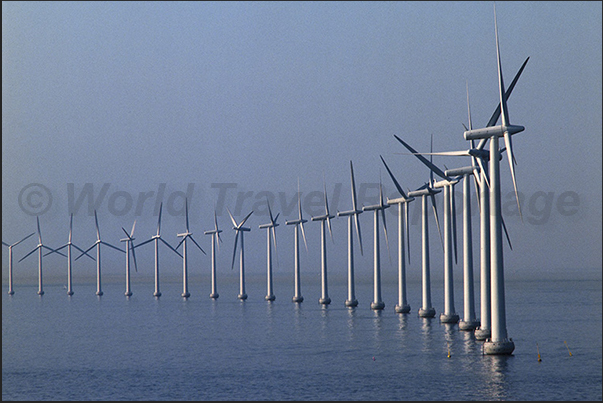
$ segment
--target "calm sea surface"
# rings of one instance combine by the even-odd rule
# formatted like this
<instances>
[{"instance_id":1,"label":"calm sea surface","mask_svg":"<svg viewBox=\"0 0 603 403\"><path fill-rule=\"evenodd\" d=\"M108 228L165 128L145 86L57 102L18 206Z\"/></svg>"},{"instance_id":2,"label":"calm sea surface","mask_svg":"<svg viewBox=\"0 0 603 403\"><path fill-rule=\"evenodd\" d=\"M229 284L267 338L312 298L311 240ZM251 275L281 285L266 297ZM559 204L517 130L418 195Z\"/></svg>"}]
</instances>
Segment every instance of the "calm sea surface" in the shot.
<instances>
[{"instance_id":1,"label":"calm sea surface","mask_svg":"<svg viewBox=\"0 0 603 403\"><path fill-rule=\"evenodd\" d=\"M326 308L319 305L320 282L302 278L303 304L292 304L293 286L290 277L276 277L274 291L277 300L271 303L262 300L266 292L265 277L249 276L247 284L248 301L237 301L238 285L235 278L218 283L219 300L210 300L208 281L190 282L191 299L182 300L180 282L164 282L161 299L152 297L153 283L133 283L133 297L126 299L122 282L105 283L103 297L94 296L95 284L74 284L75 296L68 297L62 285L48 285L42 298L36 294L37 286L15 286L16 295L8 296L6 283L2 290L2 400L517 400L602 400L602 283L600 279L576 281L544 279L506 281L507 329L516 346L512 357L482 356L482 343L456 325L443 325L437 318L443 307L442 283L431 285L436 319L420 319L416 313L420 303L420 282L409 282L410 315L396 315L397 281L384 281L382 294L386 307L382 312L371 311L372 285L369 281L356 283L359 306L350 310L343 305L347 293L345 278L329 279L329 295L334 302ZM455 287L455 309L463 318L462 285ZM479 293L475 298L479 317ZM543 361L538 362L537 343Z\"/></svg>"}]
</instances>

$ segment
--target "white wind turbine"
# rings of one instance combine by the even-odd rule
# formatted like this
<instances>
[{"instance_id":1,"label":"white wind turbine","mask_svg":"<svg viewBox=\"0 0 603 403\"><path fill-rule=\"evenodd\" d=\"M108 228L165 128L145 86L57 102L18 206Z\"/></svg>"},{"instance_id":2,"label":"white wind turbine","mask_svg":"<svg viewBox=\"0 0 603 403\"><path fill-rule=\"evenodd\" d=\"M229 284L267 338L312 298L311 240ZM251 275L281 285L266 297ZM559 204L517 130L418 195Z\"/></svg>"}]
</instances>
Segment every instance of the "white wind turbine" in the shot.
<instances>
[{"instance_id":1,"label":"white wind turbine","mask_svg":"<svg viewBox=\"0 0 603 403\"><path fill-rule=\"evenodd\" d=\"M135 220L132 227L130 234L122 227L122 229L126 235L126 238L121 239L120 241L125 243L126 260L125 271L125 296L129 298L132 294L131 290L130 277L130 251L131 249L134 262L136 273L137 271L137 266L134 247L134 242L135 238L133 237L135 228L136 220Z\"/></svg>"},{"instance_id":2,"label":"white wind turbine","mask_svg":"<svg viewBox=\"0 0 603 403\"><path fill-rule=\"evenodd\" d=\"M276 228L279 224L276 222L280 213L273 217L268 199L266 199L270 218L270 223L259 225L259 229L267 229L267 294L265 297L266 301L275 301L275 296L273 292L272 264L272 240L274 244L274 250L275 254L277 253L276 240Z\"/></svg>"},{"instance_id":3,"label":"white wind turbine","mask_svg":"<svg viewBox=\"0 0 603 403\"><path fill-rule=\"evenodd\" d=\"M327 305L331 303L331 300L328 295L327 268L326 232L325 223L326 222L328 226L330 235L333 242L331 223L331 219L335 217L329 213L326 185L323 181L324 188L325 210L325 214L323 215L310 217L312 221L321 221L321 297L318 302L323 305Z\"/></svg>"},{"instance_id":4,"label":"white wind turbine","mask_svg":"<svg viewBox=\"0 0 603 403\"><path fill-rule=\"evenodd\" d=\"M491 355L510 355L514 349L514 342L507 336L505 309L504 286L504 271L502 241L502 218L501 211L499 162L500 158L499 137L503 137L504 139L520 217L521 213L514 170L514 159L511 139L512 135L525 130L524 126L514 125L510 123L507 105L507 96L505 90L501 63L495 7L494 9L495 23L495 30L500 99L502 124L481 129L476 129L465 131L464 136L466 140L477 139L490 139L490 214L491 290L491 337L484 342L484 353Z\"/></svg>"},{"instance_id":5,"label":"white wind turbine","mask_svg":"<svg viewBox=\"0 0 603 403\"><path fill-rule=\"evenodd\" d=\"M96 246L97 278L97 288L96 295L101 296L103 295L101 284L101 245L104 245L123 253L125 252L113 245L101 240L99 227L96 210L94 210L95 223L96 227L97 237L97 241L92 245L83 253L81 254L75 259L76 261L80 258L86 253Z\"/></svg>"},{"instance_id":6,"label":"white wind turbine","mask_svg":"<svg viewBox=\"0 0 603 403\"><path fill-rule=\"evenodd\" d=\"M299 235L300 226L306 250L306 252L308 251L304 228L302 225L308 221L304 219L303 220L301 202L301 193L299 190L299 178L298 181L298 219L286 221L286 225L295 225L294 242L294 263L295 267L294 276L294 295L291 302L299 303L303 302L303 297L301 293L300 272Z\"/></svg>"},{"instance_id":7,"label":"white wind turbine","mask_svg":"<svg viewBox=\"0 0 603 403\"><path fill-rule=\"evenodd\" d=\"M192 236L193 235L189 230L188 205L187 199L185 199L185 206L186 228L186 232L177 234L178 237L182 237L182 239L175 249L177 250L182 244L183 250L182 254L183 260L183 290L182 297L186 298L190 297L190 293L188 291L188 281L187 258L187 239L190 238L193 242L203 254L207 254L205 252L194 239Z\"/></svg>"},{"instance_id":8,"label":"white wind turbine","mask_svg":"<svg viewBox=\"0 0 603 403\"><path fill-rule=\"evenodd\" d=\"M222 242L220 235L221 231L218 227L216 212L214 207L214 230L205 231L204 234L212 236L212 241L211 264L211 289L210 298L216 299L220 296L217 291L216 274L216 244L219 250L219 242Z\"/></svg>"},{"instance_id":9,"label":"white wind turbine","mask_svg":"<svg viewBox=\"0 0 603 403\"><path fill-rule=\"evenodd\" d=\"M167 246L174 252L181 257L183 256L173 247L162 238L161 239L160 231L162 211L162 202L160 208L158 219L157 233L149 239L135 246L137 248L154 241L155 250L154 255L155 269L154 273L155 283L154 297L159 297L162 295L160 291L159 270L159 241L163 242Z\"/></svg>"},{"instance_id":10,"label":"white wind turbine","mask_svg":"<svg viewBox=\"0 0 603 403\"><path fill-rule=\"evenodd\" d=\"M407 301L406 273L405 232L407 241L409 243L409 203L415 198L407 196L382 157L381 159L401 197L394 199L387 199L388 205L398 204L398 292L399 298L394 310L398 313L409 313L411 308ZM410 261L410 249L408 246L408 256ZM404 206L404 214L401 206Z\"/></svg>"},{"instance_id":11,"label":"white wind turbine","mask_svg":"<svg viewBox=\"0 0 603 403\"><path fill-rule=\"evenodd\" d=\"M8 279L9 283L9 288L8 292L9 296L14 294L13 285L13 279L12 275L13 271L12 256L12 248L17 245L24 241L35 234L36 233L32 233L30 234L19 241L15 243L11 244L5 243L7 242L2 241L2 244L8 247L9 253L9 275Z\"/></svg>"},{"instance_id":12,"label":"white wind turbine","mask_svg":"<svg viewBox=\"0 0 603 403\"><path fill-rule=\"evenodd\" d=\"M68 284L68 289L67 294L70 296L74 294L72 284L72 269L71 248L72 246L78 250L83 254L94 260L94 258L89 255L76 245L72 241L72 231L73 213L71 213L70 218L70 222L68 242L55 250L58 251L64 248L67 248L67 258L68 266L67 264L68 278L67 276ZM49 252L44 255L50 254L55 252Z\"/></svg>"},{"instance_id":13,"label":"white wind turbine","mask_svg":"<svg viewBox=\"0 0 603 403\"><path fill-rule=\"evenodd\" d=\"M382 216L386 242L388 243L385 210L391 206L384 201L381 181L380 177L379 190L379 203L375 205L363 207L363 211L374 211L374 299L371 305L371 309L376 310L380 310L384 309L385 305L381 297L381 287L380 264L380 254L379 231L379 212Z\"/></svg>"},{"instance_id":14,"label":"white wind turbine","mask_svg":"<svg viewBox=\"0 0 603 403\"><path fill-rule=\"evenodd\" d=\"M352 210L341 212L337 212L338 216L348 216L348 297L345 302L346 307L354 307L358 305L358 301L355 297L354 270L353 234L352 225L352 220L354 220L360 248L361 254L363 253L361 234L358 215L364 210L358 209L352 161L350 161L351 181Z\"/></svg>"},{"instance_id":15,"label":"white wind turbine","mask_svg":"<svg viewBox=\"0 0 603 403\"><path fill-rule=\"evenodd\" d=\"M36 216L37 222L37 229L39 240L38 245L31 251L26 255L19 260L20 262L32 254L36 251L38 251L38 255L39 265L38 269L39 285L38 295L43 295L44 293L43 289L42 268L42 250L46 249L50 251L58 253L62 256L67 257L62 253L57 251L43 244L42 239L39 220L39 216Z\"/></svg>"},{"instance_id":16,"label":"white wind turbine","mask_svg":"<svg viewBox=\"0 0 603 403\"><path fill-rule=\"evenodd\" d=\"M241 300L245 300L248 297L245 291L245 281L244 258L244 232L248 232L252 230L247 227L242 227L247 220L253 213L252 210L238 225L229 209L227 208L230 217L233 224L233 228L236 232L233 253L233 257L232 261L231 270L234 268L234 264L236 255L237 247L237 243L240 235L241 242L240 245L240 291L237 297Z\"/></svg>"},{"instance_id":17,"label":"white wind turbine","mask_svg":"<svg viewBox=\"0 0 603 403\"><path fill-rule=\"evenodd\" d=\"M432 208L441 242L443 242L441 236L435 200L435 195L442 190L433 188L433 171L430 170L430 177L429 182L415 190L408 193L409 198L421 197L422 201L422 305L418 312L419 317L432 318L435 316L435 310L432 306L431 298L430 275L429 231L428 220L428 207L427 196L431 199ZM393 135L396 139L408 148L409 146L397 136Z\"/></svg>"},{"instance_id":18,"label":"white wind turbine","mask_svg":"<svg viewBox=\"0 0 603 403\"><path fill-rule=\"evenodd\" d=\"M443 323L458 323L459 317L454 308L454 288L452 264L452 259L453 241L454 243L455 258L456 256L456 237L452 235L456 233L456 223L454 211L454 203L453 186L457 183L459 179L450 177L406 143L400 139L398 139L404 146L434 173L441 177L443 180L433 183L434 188L444 188L444 312L441 313L440 320Z\"/></svg>"}]
</instances>

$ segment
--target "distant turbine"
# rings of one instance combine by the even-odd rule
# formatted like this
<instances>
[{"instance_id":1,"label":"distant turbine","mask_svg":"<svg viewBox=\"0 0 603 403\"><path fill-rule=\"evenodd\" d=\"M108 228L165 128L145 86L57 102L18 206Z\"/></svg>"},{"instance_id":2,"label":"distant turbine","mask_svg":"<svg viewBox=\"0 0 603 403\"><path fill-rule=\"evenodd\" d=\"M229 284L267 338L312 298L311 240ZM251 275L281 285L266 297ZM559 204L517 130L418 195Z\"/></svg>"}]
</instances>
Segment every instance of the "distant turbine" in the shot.
<instances>
[{"instance_id":1,"label":"distant turbine","mask_svg":"<svg viewBox=\"0 0 603 403\"><path fill-rule=\"evenodd\" d=\"M233 224L233 228L236 232L233 253L233 257L232 261L231 270L234 268L235 256L236 258L237 243L240 235L241 242L240 251L240 291L237 297L241 300L245 300L248 297L245 291L245 281L244 258L244 232L249 232L251 229L247 227L242 227L247 220L253 213L252 210L238 225L228 208L227 209Z\"/></svg>"},{"instance_id":2,"label":"distant turbine","mask_svg":"<svg viewBox=\"0 0 603 403\"><path fill-rule=\"evenodd\" d=\"M409 209L409 203L415 199L407 196L382 157L380 157L387 170L393 182L401 197L394 199L387 199L388 205L398 204L398 280L399 296L398 303L395 307L396 313L409 313L411 308L407 301L406 277L405 234L408 242L409 236L409 219L408 215ZM405 212L402 211L402 205L405 209ZM408 254L410 250L408 247Z\"/></svg>"},{"instance_id":3,"label":"distant turbine","mask_svg":"<svg viewBox=\"0 0 603 403\"><path fill-rule=\"evenodd\" d=\"M6 243L3 241L1 243L9 248L9 286L8 294L10 295L14 295L13 284L13 279L12 274L13 270L12 257L12 248L17 245L24 241L35 234L36 233L32 233L30 234L19 241L15 243L11 244Z\"/></svg>"},{"instance_id":4,"label":"distant turbine","mask_svg":"<svg viewBox=\"0 0 603 403\"><path fill-rule=\"evenodd\" d=\"M96 295L102 297L103 293L101 286L101 252L100 248L101 244L112 248L122 253L126 253L124 251L108 243L101 240L99 227L96 210L94 210L95 223L96 227L97 237L97 241L86 250L85 252L81 254L75 259L76 261L80 258L86 253L96 246L97 278L97 288Z\"/></svg>"},{"instance_id":5,"label":"distant turbine","mask_svg":"<svg viewBox=\"0 0 603 403\"><path fill-rule=\"evenodd\" d=\"M299 190L299 178L298 181L298 219L286 221L286 225L295 225L294 242L294 262L295 266L294 277L294 295L291 302L299 303L303 302L303 297L301 294L300 273L299 238L299 229L301 226L301 231L306 249L306 253L308 251L304 228L302 225L308 221L304 219L303 220L301 204L301 193Z\"/></svg>"},{"instance_id":6,"label":"distant turbine","mask_svg":"<svg viewBox=\"0 0 603 403\"><path fill-rule=\"evenodd\" d=\"M154 241L155 251L154 255L155 259L155 275L154 273L155 281L155 290L153 295L156 297L160 297L162 295L160 291L159 278L159 241L163 242L167 246L174 252L181 257L183 256L173 247L163 239L161 238L160 231L162 211L162 202L160 206L158 221L157 233L149 239L135 246L135 249L153 241Z\"/></svg>"},{"instance_id":7,"label":"distant turbine","mask_svg":"<svg viewBox=\"0 0 603 403\"><path fill-rule=\"evenodd\" d=\"M72 243L72 231L73 213L71 213L70 218L70 222L68 242L55 250L58 251L66 247L67 247L67 258L68 266L67 264L68 278L67 276L68 284L68 289L67 294L70 296L74 294L72 286L72 270L71 247L73 246L83 254L94 260L94 258L86 253L80 248L76 245ZM49 252L44 255L50 254L55 252Z\"/></svg>"},{"instance_id":8,"label":"distant turbine","mask_svg":"<svg viewBox=\"0 0 603 403\"><path fill-rule=\"evenodd\" d=\"M219 249L219 242L222 242L220 234L223 231L218 228L217 216L214 208L214 230L205 231L204 234L207 235L212 235L212 241L211 264L211 289L210 298L216 299L220 296L217 291L216 274L216 244Z\"/></svg>"},{"instance_id":9,"label":"distant turbine","mask_svg":"<svg viewBox=\"0 0 603 403\"><path fill-rule=\"evenodd\" d=\"M187 238L190 238L193 242L203 254L207 254L205 252L194 239L191 232L189 230L188 204L187 199L186 198L185 201L185 205L186 227L186 232L184 233L177 234L178 237L182 237L182 239L175 249L177 250L182 244L183 250L182 254L183 260L183 293L181 294L184 299L190 297L190 293L188 291L188 281L187 258Z\"/></svg>"},{"instance_id":10,"label":"distant turbine","mask_svg":"<svg viewBox=\"0 0 603 403\"><path fill-rule=\"evenodd\" d=\"M355 184L352 161L350 161L351 181L352 209L351 211L337 212L338 216L348 216L348 297L345 302L345 305L349 307L354 307L358 305L358 301L355 297L354 270L353 236L352 225L352 220L354 220L356 227L356 231L361 252L363 255L362 242L358 215L364 211L358 208L357 203Z\"/></svg>"},{"instance_id":11,"label":"distant turbine","mask_svg":"<svg viewBox=\"0 0 603 403\"><path fill-rule=\"evenodd\" d=\"M37 223L37 231L39 239L39 243L35 248L22 258L18 261L20 262L32 254L37 250L38 251L39 269L38 267L39 281L39 286L38 295L43 295L44 293L43 289L42 270L42 249L46 249L50 251L58 253L62 256L66 257L67 256L45 245L43 245L39 221L39 217L36 215Z\"/></svg>"},{"instance_id":12,"label":"distant turbine","mask_svg":"<svg viewBox=\"0 0 603 403\"><path fill-rule=\"evenodd\" d=\"M325 222L327 222L332 241L333 240L330 220L335 217L329 213L326 185L327 184L323 183L324 187L325 210L325 214L323 215L311 217L312 221L321 221L321 297L318 302L323 305L327 305L331 303L331 300L328 296L327 271L327 262L326 239L326 233Z\"/></svg>"},{"instance_id":13,"label":"distant turbine","mask_svg":"<svg viewBox=\"0 0 603 403\"><path fill-rule=\"evenodd\" d=\"M511 140L511 136L524 130L523 126L514 125L510 123L502 71L495 7L494 7L496 44L502 125L465 131L464 136L467 140L475 139L490 140L490 210L491 274L491 337L484 342L484 353L491 355L511 355L514 349L514 342L507 336L504 290L504 269L502 243L502 219L501 210L499 158L500 160L499 137L504 137L519 213L522 218L517 191L514 168L514 158Z\"/></svg>"},{"instance_id":14,"label":"distant turbine","mask_svg":"<svg viewBox=\"0 0 603 403\"><path fill-rule=\"evenodd\" d=\"M130 251L131 249L133 258L134 262L136 272L137 270L137 265L135 256L134 243L135 238L133 237L135 228L136 220L135 220L132 228L129 234L122 226L122 229L126 235L126 238L121 239L120 241L125 243L126 260L125 273L125 296L128 297L132 296L130 281Z\"/></svg>"},{"instance_id":15,"label":"distant turbine","mask_svg":"<svg viewBox=\"0 0 603 403\"><path fill-rule=\"evenodd\" d=\"M430 276L429 232L428 221L428 214L427 197L431 198L432 207L434 214L437 227L440 234L440 239L442 242L434 195L442 191L433 187L433 171L430 170L430 178L429 182L414 191L409 191L408 197L422 197L422 305L417 314L421 317L431 318L435 316L435 310L432 306L431 297ZM403 141L398 136L394 135L395 138L407 148L411 147ZM412 152L416 152L411 148Z\"/></svg>"},{"instance_id":16,"label":"distant turbine","mask_svg":"<svg viewBox=\"0 0 603 403\"><path fill-rule=\"evenodd\" d=\"M276 242L276 228L279 224L276 222L280 213L275 217L273 217L268 199L266 199L270 218L270 223L266 224L259 225L259 229L267 229L267 293L265 297L266 301L275 301L275 296L273 292L272 263L272 240L274 244L275 254L277 253Z\"/></svg>"},{"instance_id":17,"label":"distant turbine","mask_svg":"<svg viewBox=\"0 0 603 403\"><path fill-rule=\"evenodd\" d=\"M379 204L370 206L363 207L363 211L374 211L374 299L371 305L371 309L378 310L384 309L385 305L381 297L381 287L380 264L379 224L379 213L381 213L383 221L383 226L387 243L387 232L385 210L391 206L387 205L384 201L381 181L380 177L379 190Z\"/></svg>"}]
</instances>

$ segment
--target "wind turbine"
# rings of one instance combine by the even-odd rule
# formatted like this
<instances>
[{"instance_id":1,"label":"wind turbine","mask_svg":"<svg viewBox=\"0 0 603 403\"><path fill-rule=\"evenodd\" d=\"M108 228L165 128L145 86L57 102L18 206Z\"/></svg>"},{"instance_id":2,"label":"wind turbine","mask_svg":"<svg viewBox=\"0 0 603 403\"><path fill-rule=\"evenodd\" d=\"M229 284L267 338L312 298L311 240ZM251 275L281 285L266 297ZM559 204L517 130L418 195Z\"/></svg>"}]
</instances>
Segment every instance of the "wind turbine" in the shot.
<instances>
[{"instance_id":1,"label":"wind turbine","mask_svg":"<svg viewBox=\"0 0 603 403\"><path fill-rule=\"evenodd\" d=\"M276 242L276 228L279 224L276 222L280 213L275 217L273 217L270 206L269 200L267 199L267 203L270 219L270 223L259 225L259 229L267 229L267 294L265 297L266 301L275 301L275 296L273 292L272 265L272 240L274 244L275 254L277 253Z\"/></svg>"},{"instance_id":2,"label":"wind turbine","mask_svg":"<svg viewBox=\"0 0 603 403\"><path fill-rule=\"evenodd\" d=\"M211 277L212 281L211 288L210 298L216 299L220 296L217 291L216 276L216 262L215 249L217 244L219 249L219 242L222 242L220 235L221 231L218 227L216 212L214 207L214 223L215 225L214 230L205 231L204 234L207 235L212 235L212 242L211 265Z\"/></svg>"},{"instance_id":3,"label":"wind turbine","mask_svg":"<svg viewBox=\"0 0 603 403\"><path fill-rule=\"evenodd\" d=\"M135 228L136 221L135 219L131 230L129 234L122 226L122 229L126 235L126 238L121 239L120 241L125 243L126 260L125 273L125 287L126 285L125 296L129 297L132 295L130 283L130 251L131 249L133 258L134 262L136 272L137 270L137 265L135 256L134 243L135 238L133 237Z\"/></svg>"},{"instance_id":4,"label":"wind turbine","mask_svg":"<svg viewBox=\"0 0 603 403\"><path fill-rule=\"evenodd\" d=\"M36 251L38 251L38 255L39 265L38 269L39 279L39 286L38 295L43 295L44 293L43 289L42 270L42 250L46 249L50 251L58 253L62 256L66 257L65 255L43 244L42 239L39 220L39 216L36 216L37 222L37 229L39 240L38 245L31 251L26 255L18 261L20 262L32 254Z\"/></svg>"},{"instance_id":5,"label":"wind turbine","mask_svg":"<svg viewBox=\"0 0 603 403\"><path fill-rule=\"evenodd\" d=\"M182 254L183 260L183 293L181 294L184 299L190 297L190 293L188 291L188 281L187 258L187 239L190 238L193 242L203 254L207 254L205 252L194 239L191 232L189 230L188 205L187 199L185 199L186 230L187 231L183 233L177 234L178 237L182 237L182 239L175 249L177 250L182 244L183 250Z\"/></svg>"},{"instance_id":6,"label":"wind turbine","mask_svg":"<svg viewBox=\"0 0 603 403\"><path fill-rule=\"evenodd\" d=\"M429 232L428 221L428 214L427 197L431 198L432 207L436 223L441 241L441 235L434 195L442 191L439 189L435 189L432 185L433 181L433 171L430 170L430 178L429 182L415 190L408 193L409 198L421 197L422 201L422 305L418 312L419 317L433 318L435 315L435 310L432 306L431 297L430 276ZM398 136L394 135L397 140L403 144L405 144Z\"/></svg>"},{"instance_id":7,"label":"wind turbine","mask_svg":"<svg viewBox=\"0 0 603 403\"><path fill-rule=\"evenodd\" d=\"M514 349L514 342L507 336L504 291L504 271L502 241L502 218L501 211L499 162L500 158L499 137L503 137L504 139L519 211L521 218L521 212L517 190L514 168L514 159L511 139L511 135L524 131L525 127L511 124L507 106L507 98L505 90L501 63L495 6L494 5L495 30L501 113L502 124L481 129L474 129L463 132L465 139L490 139L490 215L491 269L491 337L484 342L484 353L491 355L510 355Z\"/></svg>"},{"instance_id":8,"label":"wind turbine","mask_svg":"<svg viewBox=\"0 0 603 403\"><path fill-rule=\"evenodd\" d=\"M389 205L398 204L398 292L398 303L395 307L395 312L400 313L409 313L411 308L407 301L405 249L405 230L406 232L407 243L409 239L409 203L415 198L407 196L389 168L381 155L380 157L401 197L394 199L388 199L387 202ZM410 250L408 247L408 255L410 260ZM401 211L404 205L405 212Z\"/></svg>"},{"instance_id":9,"label":"wind turbine","mask_svg":"<svg viewBox=\"0 0 603 403\"><path fill-rule=\"evenodd\" d=\"M182 257L182 255L173 247L162 238L161 239L160 231L162 211L162 204L161 202L158 220L157 233L149 239L135 246L134 248L140 247L152 241L154 241L155 250L154 254L155 260L155 270L154 274L155 280L155 290L153 295L156 297L160 297L162 295L160 291L159 278L159 241L163 242L167 246L179 256Z\"/></svg>"},{"instance_id":10,"label":"wind turbine","mask_svg":"<svg viewBox=\"0 0 603 403\"><path fill-rule=\"evenodd\" d=\"M327 223L332 241L333 241L331 225L331 219L335 217L329 212L326 188L326 183L323 182L324 188L325 210L325 214L311 217L312 221L321 221L321 297L318 302L323 305L327 305L331 303L331 300L328 296L327 271L327 261L326 238L326 233L325 222Z\"/></svg>"},{"instance_id":11,"label":"wind turbine","mask_svg":"<svg viewBox=\"0 0 603 403\"><path fill-rule=\"evenodd\" d=\"M229 214L233 225L233 230L236 231L231 270L234 268L235 256L236 258L237 243L240 235L241 242L240 251L240 291L237 297L241 300L245 300L248 297L245 291L245 283L244 260L244 232L248 232L252 230L247 227L243 227L244 224L251 215L252 215L253 211L250 212L238 225L229 209L227 208Z\"/></svg>"},{"instance_id":12,"label":"wind turbine","mask_svg":"<svg viewBox=\"0 0 603 403\"><path fill-rule=\"evenodd\" d=\"M304 240L304 244L307 252L307 244L303 224L307 222L304 218L303 220L301 202L301 193L299 190L299 178L298 181L298 219L286 221L286 225L295 225L294 242L294 263L295 267L294 276L294 295L291 302L299 303L303 302L304 298L301 294L300 273L299 238L299 230L301 226L301 232Z\"/></svg>"},{"instance_id":13,"label":"wind turbine","mask_svg":"<svg viewBox=\"0 0 603 403\"><path fill-rule=\"evenodd\" d=\"M72 246L79 250L84 256L84 254L93 260L95 259L86 253L80 248L76 245L72 243L72 231L73 213L71 213L70 218L70 222L68 242L55 250L58 251L66 247L67 247L67 258L68 266L67 264L68 276L67 278L68 282L68 289L67 294L70 296L74 294L72 286L72 269L71 248ZM44 255L50 254L55 252L49 252Z\"/></svg>"},{"instance_id":14,"label":"wind turbine","mask_svg":"<svg viewBox=\"0 0 603 403\"><path fill-rule=\"evenodd\" d=\"M10 295L14 295L13 284L12 272L13 267L12 262L12 248L17 245L24 241L35 234L36 233L32 233L30 234L19 241L15 243L11 244L5 243L7 242L2 241L2 244L8 247L9 249L9 279L8 277L9 283L9 289L8 294Z\"/></svg>"},{"instance_id":15,"label":"wind turbine","mask_svg":"<svg viewBox=\"0 0 603 403\"><path fill-rule=\"evenodd\" d=\"M454 298L452 260L453 241L457 240L453 235L456 231L453 210L454 197L452 192L453 186L457 183L459 179L450 177L444 172L402 140L396 137L403 145L434 173L441 177L441 181L433 183L434 188L444 188L444 312L441 313L440 320L443 323L458 323L459 317L454 308Z\"/></svg>"},{"instance_id":16,"label":"wind turbine","mask_svg":"<svg viewBox=\"0 0 603 403\"><path fill-rule=\"evenodd\" d=\"M391 206L384 201L381 181L380 177L379 190L379 203L375 205L363 207L363 211L374 211L374 299L371 305L371 309L376 310L380 310L384 309L385 305L381 298L381 287L380 264L380 254L379 231L379 213L381 213L383 221L383 226L387 243L387 232L385 210Z\"/></svg>"},{"instance_id":17,"label":"wind turbine","mask_svg":"<svg viewBox=\"0 0 603 403\"><path fill-rule=\"evenodd\" d=\"M83 253L81 254L75 259L76 261L80 258L86 253L96 246L97 278L97 288L96 295L100 296L104 295L101 286L101 250L100 248L101 244L112 248L120 252L124 253L124 251L108 243L101 240L99 227L96 210L94 210L95 223L96 227L97 237L97 241L92 245Z\"/></svg>"},{"instance_id":18,"label":"wind turbine","mask_svg":"<svg viewBox=\"0 0 603 403\"><path fill-rule=\"evenodd\" d=\"M358 305L358 301L355 297L354 272L353 233L352 228L352 220L354 220L360 248L361 254L363 254L361 234L358 215L364 210L358 209L352 161L350 161L351 183L352 206L352 210L341 212L337 212L338 216L348 216L348 297L345 302L346 307L354 307Z\"/></svg>"}]
</instances>

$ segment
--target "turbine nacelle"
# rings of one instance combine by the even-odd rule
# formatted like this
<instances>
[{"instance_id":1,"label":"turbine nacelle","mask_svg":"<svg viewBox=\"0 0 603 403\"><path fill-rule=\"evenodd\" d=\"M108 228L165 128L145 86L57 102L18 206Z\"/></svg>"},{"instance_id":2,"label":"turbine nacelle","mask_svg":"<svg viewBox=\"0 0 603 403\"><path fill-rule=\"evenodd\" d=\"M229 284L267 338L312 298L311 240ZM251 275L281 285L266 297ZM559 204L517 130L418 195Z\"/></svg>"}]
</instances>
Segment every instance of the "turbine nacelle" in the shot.
<instances>
[{"instance_id":1,"label":"turbine nacelle","mask_svg":"<svg viewBox=\"0 0 603 403\"><path fill-rule=\"evenodd\" d=\"M501 125L497 126L493 126L484 128L469 130L464 132L464 138L467 140L485 139L489 139L495 136L500 137L504 137L506 132L512 135L521 132L525 130L525 126L515 125Z\"/></svg>"},{"instance_id":2,"label":"turbine nacelle","mask_svg":"<svg viewBox=\"0 0 603 403\"><path fill-rule=\"evenodd\" d=\"M441 189L436 189L428 187L426 188L408 192L408 196L412 198L417 197L432 195L436 194L441 192Z\"/></svg>"},{"instance_id":3,"label":"turbine nacelle","mask_svg":"<svg viewBox=\"0 0 603 403\"><path fill-rule=\"evenodd\" d=\"M263 224L259 225L259 227L260 229L271 228L279 226L281 224L275 223L269 223L267 224Z\"/></svg>"},{"instance_id":4,"label":"turbine nacelle","mask_svg":"<svg viewBox=\"0 0 603 403\"><path fill-rule=\"evenodd\" d=\"M348 216L362 213L364 211L362 210L348 210L350 211L338 212L337 211L337 215L340 216Z\"/></svg>"},{"instance_id":5,"label":"turbine nacelle","mask_svg":"<svg viewBox=\"0 0 603 403\"><path fill-rule=\"evenodd\" d=\"M403 197L399 197L401 198L389 199L388 197L387 202L390 206L395 204L408 203L409 203L416 199L413 197L409 197L405 198Z\"/></svg>"},{"instance_id":6,"label":"turbine nacelle","mask_svg":"<svg viewBox=\"0 0 603 403\"><path fill-rule=\"evenodd\" d=\"M466 167L457 168L446 170L445 173L446 175L451 177L462 176L469 174L471 174L475 171L479 172L479 167L477 166L468 166Z\"/></svg>"},{"instance_id":7,"label":"turbine nacelle","mask_svg":"<svg viewBox=\"0 0 603 403\"><path fill-rule=\"evenodd\" d=\"M441 188L446 186L450 186L454 185L459 182L459 179L457 178L453 179L446 179L438 181L433 184L434 188Z\"/></svg>"},{"instance_id":8,"label":"turbine nacelle","mask_svg":"<svg viewBox=\"0 0 603 403\"><path fill-rule=\"evenodd\" d=\"M314 221L318 221L327 220L333 218L335 218L335 216L327 214L319 216L315 216L311 217L311 220Z\"/></svg>"},{"instance_id":9,"label":"turbine nacelle","mask_svg":"<svg viewBox=\"0 0 603 403\"><path fill-rule=\"evenodd\" d=\"M295 219L297 220L293 220L285 221L286 225L293 225L302 224L308 222L308 220L304 219Z\"/></svg>"}]
</instances>

